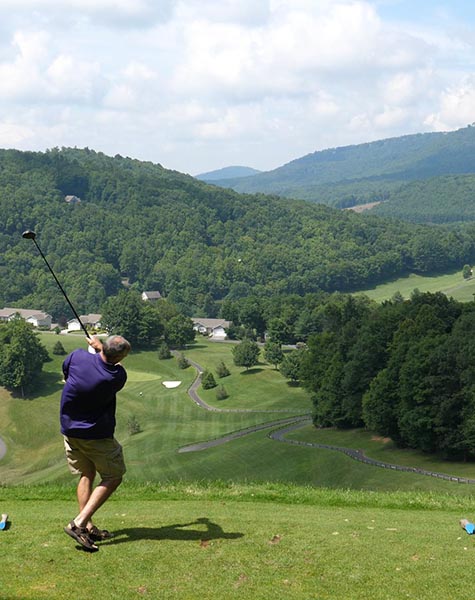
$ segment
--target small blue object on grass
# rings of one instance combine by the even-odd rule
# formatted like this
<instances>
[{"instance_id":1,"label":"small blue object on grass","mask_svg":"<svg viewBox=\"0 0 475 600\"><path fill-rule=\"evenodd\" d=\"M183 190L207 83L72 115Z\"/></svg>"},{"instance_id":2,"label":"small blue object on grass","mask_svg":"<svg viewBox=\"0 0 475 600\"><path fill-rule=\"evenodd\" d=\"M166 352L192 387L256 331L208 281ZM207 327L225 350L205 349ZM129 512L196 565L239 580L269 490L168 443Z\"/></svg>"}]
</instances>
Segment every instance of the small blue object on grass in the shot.
<instances>
[{"instance_id":1,"label":"small blue object on grass","mask_svg":"<svg viewBox=\"0 0 475 600\"><path fill-rule=\"evenodd\" d=\"M1 515L0 526L0 530L4 530L6 528L8 516L7 514L3 514Z\"/></svg>"},{"instance_id":2,"label":"small blue object on grass","mask_svg":"<svg viewBox=\"0 0 475 600\"><path fill-rule=\"evenodd\" d=\"M474 524L470 522L466 519L461 519L460 524L465 531L470 535L471 535L475 533L475 524Z\"/></svg>"}]
</instances>

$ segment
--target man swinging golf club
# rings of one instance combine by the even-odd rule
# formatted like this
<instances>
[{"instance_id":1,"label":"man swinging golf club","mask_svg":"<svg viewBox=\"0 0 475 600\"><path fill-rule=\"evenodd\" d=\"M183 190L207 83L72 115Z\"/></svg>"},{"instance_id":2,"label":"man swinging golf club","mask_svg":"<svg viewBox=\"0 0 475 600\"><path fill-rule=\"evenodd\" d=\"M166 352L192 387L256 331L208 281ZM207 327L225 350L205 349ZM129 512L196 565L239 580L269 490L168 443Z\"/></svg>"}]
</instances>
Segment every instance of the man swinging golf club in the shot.
<instances>
[{"instance_id":1,"label":"man swinging golf club","mask_svg":"<svg viewBox=\"0 0 475 600\"><path fill-rule=\"evenodd\" d=\"M92 354L82 349L77 349L67 356L63 364L65 383L61 398L60 419L68 465L72 474L80 476L77 488L77 496L79 507L79 514L64 528L65 532L79 543L86 550L93 552L99 549L95 542L106 539L113 536L106 530L101 530L92 523L92 518L95 513L118 487L126 470L123 458L122 447L114 437L116 404L116 393L124 387L127 377L125 369L120 365L120 361L130 352L130 344L125 338L115 335L106 339L103 343L97 337L87 338L88 344L97 352ZM93 484L97 472L102 480L94 489Z\"/></svg>"}]
</instances>

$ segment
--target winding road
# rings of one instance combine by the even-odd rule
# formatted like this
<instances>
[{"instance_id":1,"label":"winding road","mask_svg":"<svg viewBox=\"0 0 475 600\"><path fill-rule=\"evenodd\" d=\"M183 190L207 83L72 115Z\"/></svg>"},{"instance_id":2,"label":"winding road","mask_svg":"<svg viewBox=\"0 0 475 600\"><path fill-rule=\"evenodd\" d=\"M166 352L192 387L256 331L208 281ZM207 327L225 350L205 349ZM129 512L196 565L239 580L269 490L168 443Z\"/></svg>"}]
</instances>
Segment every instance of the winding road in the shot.
<instances>
[{"instance_id":1,"label":"winding road","mask_svg":"<svg viewBox=\"0 0 475 600\"><path fill-rule=\"evenodd\" d=\"M197 370L197 376L188 390L188 394L193 401L202 408L209 411L242 413L246 412L259 413L272 413L293 412L294 416L285 418L253 426L227 434L219 438L192 444L178 448L179 453L202 451L265 429L275 429L268 434L269 439L283 443L340 452L357 461L373 466L398 471L415 473L421 475L429 476L458 483L475 484L475 479L460 477L413 467L403 466L376 460L366 456L362 450L290 439L284 436L312 423L311 414L295 415L295 411L289 410L275 410L259 411L251 409L225 409L213 407L204 402L199 396L197 391L201 383L201 376L203 369L198 363L189 360L190 364Z\"/></svg>"}]
</instances>

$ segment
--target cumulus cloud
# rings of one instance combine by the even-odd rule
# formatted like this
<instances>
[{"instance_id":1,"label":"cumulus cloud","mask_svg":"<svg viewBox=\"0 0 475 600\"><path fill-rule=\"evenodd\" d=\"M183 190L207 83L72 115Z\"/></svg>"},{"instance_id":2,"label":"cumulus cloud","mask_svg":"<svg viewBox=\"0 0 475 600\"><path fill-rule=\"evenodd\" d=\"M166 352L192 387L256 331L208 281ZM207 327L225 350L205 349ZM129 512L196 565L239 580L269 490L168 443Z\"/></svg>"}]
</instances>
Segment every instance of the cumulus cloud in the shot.
<instances>
[{"instance_id":1,"label":"cumulus cloud","mask_svg":"<svg viewBox=\"0 0 475 600\"><path fill-rule=\"evenodd\" d=\"M475 122L475 77L473 75L464 79L459 85L451 87L442 91L439 100L438 110L427 117L426 124L437 130L451 130L460 126L461 123L466 124Z\"/></svg>"},{"instance_id":2,"label":"cumulus cloud","mask_svg":"<svg viewBox=\"0 0 475 600\"><path fill-rule=\"evenodd\" d=\"M447 11L444 20L420 14L419 19L389 19L388 3L371 0L120 0L4 0L0 4L0 139L24 149L42 149L57 145L84 145L113 154L119 153L155 161L188 172L204 171L238 162L266 170L317 149L427 130L457 128L475 120L475 83L472 71L474 44L465 24L455 23L448 0L438 2Z\"/></svg>"}]
</instances>

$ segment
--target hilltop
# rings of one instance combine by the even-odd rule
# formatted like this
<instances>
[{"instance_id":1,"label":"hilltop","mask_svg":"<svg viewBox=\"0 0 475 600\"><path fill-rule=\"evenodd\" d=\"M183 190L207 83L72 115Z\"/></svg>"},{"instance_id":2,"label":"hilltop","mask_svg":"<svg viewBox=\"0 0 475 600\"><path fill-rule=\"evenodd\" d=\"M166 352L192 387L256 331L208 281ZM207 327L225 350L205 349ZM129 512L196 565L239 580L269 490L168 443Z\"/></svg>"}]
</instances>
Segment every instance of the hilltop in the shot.
<instances>
[{"instance_id":1,"label":"hilltop","mask_svg":"<svg viewBox=\"0 0 475 600\"><path fill-rule=\"evenodd\" d=\"M238 178L250 176L259 174L261 171L249 167L241 166L231 166L208 172L199 174L195 176L197 179L208 182L212 182L218 180L232 178Z\"/></svg>"},{"instance_id":2,"label":"hilltop","mask_svg":"<svg viewBox=\"0 0 475 600\"><path fill-rule=\"evenodd\" d=\"M376 201L391 201L401 187L415 180L419 182L450 175L475 174L475 127L469 126L452 132L415 134L355 145L328 149L312 153L292 161L276 169L246 178L221 180L213 183L241 192L250 193L259 192L277 194L285 197L300 198L341 208Z\"/></svg>"},{"instance_id":3,"label":"hilltop","mask_svg":"<svg viewBox=\"0 0 475 600\"><path fill-rule=\"evenodd\" d=\"M257 194L242 194L205 183L157 164L117 156L111 157L86 149L54 149L44 153L0 150L0 212L5 216L0 225L1 276L8 284L0 287L0 305L43 310L55 316L70 313L37 253L20 235L27 228L36 231L38 242L80 314L96 313L107 298L118 293L125 279L138 290L157 290L176 304L187 314L215 316L222 300L250 296L270 297L282 294L304 294L322 291L349 291L370 286L411 271L422 273L460 269L475 258L475 237L469 227L453 231L399 223L375 217L368 217L302 201Z\"/></svg>"}]
</instances>

